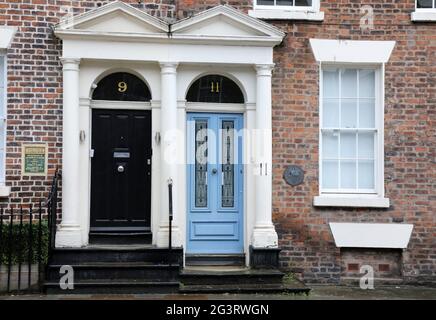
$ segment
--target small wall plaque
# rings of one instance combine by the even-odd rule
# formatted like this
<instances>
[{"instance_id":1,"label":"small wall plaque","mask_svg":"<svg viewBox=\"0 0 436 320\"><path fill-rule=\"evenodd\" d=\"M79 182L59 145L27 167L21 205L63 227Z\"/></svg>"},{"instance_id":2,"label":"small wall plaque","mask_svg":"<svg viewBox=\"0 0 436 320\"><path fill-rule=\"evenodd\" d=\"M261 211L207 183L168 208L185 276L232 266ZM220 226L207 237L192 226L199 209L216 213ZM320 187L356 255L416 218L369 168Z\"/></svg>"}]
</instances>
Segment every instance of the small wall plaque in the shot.
<instances>
[{"instance_id":1,"label":"small wall plaque","mask_svg":"<svg viewBox=\"0 0 436 320\"><path fill-rule=\"evenodd\" d=\"M302 168L298 166L294 165L292 165L287 167L283 175L284 180L290 185L292 186L296 186L304 182L304 172Z\"/></svg>"},{"instance_id":2,"label":"small wall plaque","mask_svg":"<svg viewBox=\"0 0 436 320\"><path fill-rule=\"evenodd\" d=\"M47 172L47 145L43 144L26 144L22 146L22 175L33 176L46 176Z\"/></svg>"}]
</instances>

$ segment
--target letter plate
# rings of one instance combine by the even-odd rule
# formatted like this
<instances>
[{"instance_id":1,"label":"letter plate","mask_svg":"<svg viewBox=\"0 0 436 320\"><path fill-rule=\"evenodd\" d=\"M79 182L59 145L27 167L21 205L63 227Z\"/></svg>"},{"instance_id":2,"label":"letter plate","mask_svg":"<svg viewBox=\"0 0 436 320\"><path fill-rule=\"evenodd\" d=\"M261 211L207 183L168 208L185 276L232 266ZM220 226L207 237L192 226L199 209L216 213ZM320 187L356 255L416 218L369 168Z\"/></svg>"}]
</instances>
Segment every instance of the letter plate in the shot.
<instances>
[{"instance_id":1,"label":"letter plate","mask_svg":"<svg viewBox=\"0 0 436 320\"><path fill-rule=\"evenodd\" d=\"M130 158L130 152L114 152L114 153L113 157L116 158Z\"/></svg>"}]
</instances>

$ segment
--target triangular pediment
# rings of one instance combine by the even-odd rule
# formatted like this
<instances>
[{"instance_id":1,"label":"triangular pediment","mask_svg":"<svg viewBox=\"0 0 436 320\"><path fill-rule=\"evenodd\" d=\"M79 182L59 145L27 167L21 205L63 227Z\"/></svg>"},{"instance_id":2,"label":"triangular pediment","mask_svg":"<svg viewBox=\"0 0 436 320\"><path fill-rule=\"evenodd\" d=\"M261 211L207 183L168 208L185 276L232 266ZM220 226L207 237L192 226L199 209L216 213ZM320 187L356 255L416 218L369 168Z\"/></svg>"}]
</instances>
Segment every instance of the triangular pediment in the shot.
<instances>
[{"instance_id":1,"label":"triangular pediment","mask_svg":"<svg viewBox=\"0 0 436 320\"><path fill-rule=\"evenodd\" d=\"M227 5L215 7L183 20L170 24L130 5L120 1L115 1L101 7L73 17L65 17L55 29L55 34L62 39L89 39L107 41L168 41L181 42L193 44L206 43L238 45L242 44L249 45L273 46L279 44L285 35L281 30L267 23L247 15Z\"/></svg>"},{"instance_id":2,"label":"triangular pediment","mask_svg":"<svg viewBox=\"0 0 436 320\"><path fill-rule=\"evenodd\" d=\"M200 13L190 18L178 22L171 27L174 34L185 35L205 36L224 37L257 37L284 38L284 33L275 27L255 18L253 18L227 5L221 5Z\"/></svg>"},{"instance_id":3,"label":"triangular pediment","mask_svg":"<svg viewBox=\"0 0 436 320\"><path fill-rule=\"evenodd\" d=\"M103 6L99 8L71 18L64 18L62 22L58 25L57 29L66 30L74 30L94 32L117 33L142 33L146 34L153 33L164 33L168 32L168 25L167 23L131 6L120 1L115 1Z\"/></svg>"}]
</instances>

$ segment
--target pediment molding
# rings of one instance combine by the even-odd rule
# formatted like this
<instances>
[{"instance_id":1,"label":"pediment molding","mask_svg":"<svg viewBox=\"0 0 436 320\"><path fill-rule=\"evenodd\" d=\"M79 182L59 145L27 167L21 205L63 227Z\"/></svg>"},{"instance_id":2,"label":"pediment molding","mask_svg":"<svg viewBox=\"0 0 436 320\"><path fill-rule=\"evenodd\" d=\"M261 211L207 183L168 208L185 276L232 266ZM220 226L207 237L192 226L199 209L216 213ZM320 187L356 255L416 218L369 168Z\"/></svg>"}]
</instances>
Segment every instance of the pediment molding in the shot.
<instances>
[{"instance_id":1,"label":"pediment molding","mask_svg":"<svg viewBox=\"0 0 436 320\"><path fill-rule=\"evenodd\" d=\"M101 7L73 17L67 18L55 27L55 35L64 40L73 39L86 39L108 41L157 42L207 43L233 45L248 44L272 47L280 43L285 35L281 30L269 24L247 15L227 5L223 5L215 7L178 22L171 24L150 15L121 1L115 1Z\"/></svg>"}]
</instances>

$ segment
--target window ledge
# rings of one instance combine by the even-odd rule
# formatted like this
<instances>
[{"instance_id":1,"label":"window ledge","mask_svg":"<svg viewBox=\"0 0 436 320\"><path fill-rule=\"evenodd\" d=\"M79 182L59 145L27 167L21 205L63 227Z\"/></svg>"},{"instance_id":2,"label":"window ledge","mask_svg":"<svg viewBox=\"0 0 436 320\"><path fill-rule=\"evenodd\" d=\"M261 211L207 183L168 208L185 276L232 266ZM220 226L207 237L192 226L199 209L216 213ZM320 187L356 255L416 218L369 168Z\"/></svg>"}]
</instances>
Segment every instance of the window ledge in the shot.
<instances>
[{"instance_id":1,"label":"window ledge","mask_svg":"<svg viewBox=\"0 0 436 320\"><path fill-rule=\"evenodd\" d=\"M9 186L0 186L0 198L2 198L9 197L11 189Z\"/></svg>"},{"instance_id":2,"label":"window ledge","mask_svg":"<svg viewBox=\"0 0 436 320\"><path fill-rule=\"evenodd\" d=\"M299 11L289 10L267 9L256 9L254 10L249 10L248 14L253 17L261 19L282 20L298 20L319 21L324 21L324 12L320 12Z\"/></svg>"},{"instance_id":3,"label":"window ledge","mask_svg":"<svg viewBox=\"0 0 436 320\"><path fill-rule=\"evenodd\" d=\"M416 11L411 13L411 20L415 22L436 22L436 9L433 13L433 11L426 11L420 12L422 11Z\"/></svg>"},{"instance_id":4,"label":"window ledge","mask_svg":"<svg viewBox=\"0 0 436 320\"><path fill-rule=\"evenodd\" d=\"M335 195L322 195L314 197L313 205L317 207L357 207L380 208L389 208L390 204L389 198L380 197L374 196L355 195L351 196Z\"/></svg>"}]
</instances>

